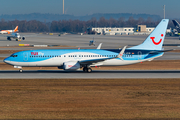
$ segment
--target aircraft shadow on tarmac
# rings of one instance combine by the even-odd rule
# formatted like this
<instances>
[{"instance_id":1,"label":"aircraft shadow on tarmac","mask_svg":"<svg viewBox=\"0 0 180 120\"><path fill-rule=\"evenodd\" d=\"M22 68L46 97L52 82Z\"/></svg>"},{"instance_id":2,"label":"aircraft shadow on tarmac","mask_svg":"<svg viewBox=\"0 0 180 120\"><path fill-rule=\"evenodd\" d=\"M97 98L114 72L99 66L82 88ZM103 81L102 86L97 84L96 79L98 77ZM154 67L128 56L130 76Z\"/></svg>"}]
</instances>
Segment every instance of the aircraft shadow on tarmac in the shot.
<instances>
[{"instance_id":1,"label":"aircraft shadow on tarmac","mask_svg":"<svg viewBox=\"0 0 180 120\"><path fill-rule=\"evenodd\" d=\"M110 71L106 70L94 70L90 73L86 73L88 74L97 73L158 73L156 74L161 73L180 73L180 70L145 70L147 71L143 70L132 71L130 70L131 71L125 70L126 71L120 70L113 70L115 71L109 70ZM13 70L15 71L8 70L10 71L6 70L2 70L1 72L0 70L0 74L3 73L19 73L21 74L26 73L82 73L86 74L82 71L71 71L55 70L25 70L21 73L19 71L17 71Z\"/></svg>"}]
</instances>

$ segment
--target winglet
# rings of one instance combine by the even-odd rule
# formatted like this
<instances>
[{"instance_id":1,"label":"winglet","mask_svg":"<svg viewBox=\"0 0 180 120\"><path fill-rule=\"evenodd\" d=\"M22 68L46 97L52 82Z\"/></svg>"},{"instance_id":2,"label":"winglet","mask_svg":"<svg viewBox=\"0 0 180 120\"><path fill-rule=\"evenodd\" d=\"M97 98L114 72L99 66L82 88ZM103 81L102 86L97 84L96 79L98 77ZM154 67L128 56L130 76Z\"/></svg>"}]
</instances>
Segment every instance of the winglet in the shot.
<instances>
[{"instance_id":1,"label":"winglet","mask_svg":"<svg viewBox=\"0 0 180 120\"><path fill-rule=\"evenodd\" d=\"M122 57L127 46L124 46L122 50L120 52L116 58L120 58L122 60L124 59Z\"/></svg>"},{"instance_id":2,"label":"winglet","mask_svg":"<svg viewBox=\"0 0 180 120\"><path fill-rule=\"evenodd\" d=\"M101 49L102 43L100 43L97 48L97 49Z\"/></svg>"}]
</instances>

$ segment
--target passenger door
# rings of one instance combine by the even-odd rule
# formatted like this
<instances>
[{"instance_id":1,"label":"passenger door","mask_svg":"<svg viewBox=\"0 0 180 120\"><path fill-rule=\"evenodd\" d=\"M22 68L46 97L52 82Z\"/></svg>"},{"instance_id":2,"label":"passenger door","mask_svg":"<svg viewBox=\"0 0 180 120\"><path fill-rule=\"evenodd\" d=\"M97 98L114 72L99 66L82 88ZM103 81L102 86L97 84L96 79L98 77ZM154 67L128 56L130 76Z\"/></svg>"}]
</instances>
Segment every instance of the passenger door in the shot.
<instances>
[{"instance_id":1,"label":"passenger door","mask_svg":"<svg viewBox=\"0 0 180 120\"><path fill-rule=\"evenodd\" d=\"M28 53L26 52L24 53L23 54L23 59L24 61L28 61Z\"/></svg>"},{"instance_id":2,"label":"passenger door","mask_svg":"<svg viewBox=\"0 0 180 120\"><path fill-rule=\"evenodd\" d=\"M142 52L140 51L138 51L138 60L142 60Z\"/></svg>"}]
</instances>

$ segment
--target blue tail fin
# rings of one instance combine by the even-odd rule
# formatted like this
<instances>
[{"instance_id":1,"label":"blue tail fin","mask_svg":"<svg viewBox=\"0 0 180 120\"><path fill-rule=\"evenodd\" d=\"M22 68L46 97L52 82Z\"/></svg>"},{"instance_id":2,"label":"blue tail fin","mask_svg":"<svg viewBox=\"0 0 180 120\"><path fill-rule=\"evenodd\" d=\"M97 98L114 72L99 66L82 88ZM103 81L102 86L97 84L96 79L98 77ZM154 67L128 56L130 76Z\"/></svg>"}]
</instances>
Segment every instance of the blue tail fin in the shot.
<instances>
[{"instance_id":1,"label":"blue tail fin","mask_svg":"<svg viewBox=\"0 0 180 120\"><path fill-rule=\"evenodd\" d=\"M153 50L161 50L162 48L162 44L163 46L164 39L166 32L166 31L168 24L169 19L162 19L162 20L152 32L146 39L143 43L137 46L135 46L131 48L128 49L138 49Z\"/></svg>"}]
</instances>

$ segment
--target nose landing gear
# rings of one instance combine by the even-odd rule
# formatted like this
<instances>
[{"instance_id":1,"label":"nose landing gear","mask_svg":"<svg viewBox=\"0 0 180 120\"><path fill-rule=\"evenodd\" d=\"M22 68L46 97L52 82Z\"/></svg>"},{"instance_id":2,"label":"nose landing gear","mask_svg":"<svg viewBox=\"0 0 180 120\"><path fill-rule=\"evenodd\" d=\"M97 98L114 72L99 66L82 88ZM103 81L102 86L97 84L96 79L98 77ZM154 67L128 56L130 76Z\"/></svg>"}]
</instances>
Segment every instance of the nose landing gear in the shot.
<instances>
[{"instance_id":1,"label":"nose landing gear","mask_svg":"<svg viewBox=\"0 0 180 120\"><path fill-rule=\"evenodd\" d=\"M23 66L14 66L14 68L18 68L20 73L22 73L23 72L22 67Z\"/></svg>"}]
</instances>

